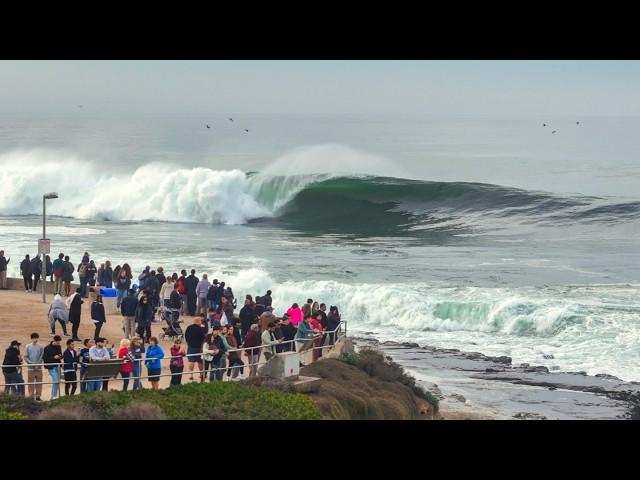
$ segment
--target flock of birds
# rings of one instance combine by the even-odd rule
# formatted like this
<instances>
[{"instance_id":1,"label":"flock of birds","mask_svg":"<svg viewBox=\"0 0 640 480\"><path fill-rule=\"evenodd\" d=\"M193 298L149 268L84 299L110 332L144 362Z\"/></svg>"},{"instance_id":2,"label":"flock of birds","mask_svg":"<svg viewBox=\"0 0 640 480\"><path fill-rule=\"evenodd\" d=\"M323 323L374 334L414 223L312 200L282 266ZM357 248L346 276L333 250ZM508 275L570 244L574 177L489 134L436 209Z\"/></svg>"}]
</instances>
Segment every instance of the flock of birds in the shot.
<instances>
[{"instance_id":1,"label":"flock of birds","mask_svg":"<svg viewBox=\"0 0 640 480\"><path fill-rule=\"evenodd\" d=\"M229 122L234 123L234 119L230 117L228 119ZM206 128L209 129L212 127L208 124L206 124ZM249 130L245 128L244 131L245 133L249 133Z\"/></svg>"},{"instance_id":2,"label":"flock of birds","mask_svg":"<svg viewBox=\"0 0 640 480\"><path fill-rule=\"evenodd\" d=\"M552 130L551 134L552 133L553 134L557 133L558 130ZM579 121L575 121L576 125L580 125L580 122ZM547 127L548 125L545 123L542 124L543 127Z\"/></svg>"}]
</instances>

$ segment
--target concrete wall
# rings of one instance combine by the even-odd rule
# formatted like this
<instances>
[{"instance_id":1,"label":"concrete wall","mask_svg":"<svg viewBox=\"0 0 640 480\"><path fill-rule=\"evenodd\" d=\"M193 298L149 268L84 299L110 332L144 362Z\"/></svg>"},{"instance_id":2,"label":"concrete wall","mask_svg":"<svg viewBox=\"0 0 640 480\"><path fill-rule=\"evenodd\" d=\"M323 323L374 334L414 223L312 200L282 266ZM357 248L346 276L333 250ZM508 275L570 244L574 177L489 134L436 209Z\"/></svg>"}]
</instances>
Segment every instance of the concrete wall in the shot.
<instances>
[{"instance_id":1,"label":"concrete wall","mask_svg":"<svg viewBox=\"0 0 640 480\"><path fill-rule=\"evenodd\" d=\"M7 280L7 285L8 289L13 290L18 290L24 291L24 282L22 278L16 278L8 277ZM50 282L47 278L46 286L46 290L47 294L53 294L54 292L55 282ZM79 288L80 285L72 282L71 285L72 292L75 292L75 288ZM38 281L37 292L41 293L41 281Z\"/></svg>"}]
</instances>

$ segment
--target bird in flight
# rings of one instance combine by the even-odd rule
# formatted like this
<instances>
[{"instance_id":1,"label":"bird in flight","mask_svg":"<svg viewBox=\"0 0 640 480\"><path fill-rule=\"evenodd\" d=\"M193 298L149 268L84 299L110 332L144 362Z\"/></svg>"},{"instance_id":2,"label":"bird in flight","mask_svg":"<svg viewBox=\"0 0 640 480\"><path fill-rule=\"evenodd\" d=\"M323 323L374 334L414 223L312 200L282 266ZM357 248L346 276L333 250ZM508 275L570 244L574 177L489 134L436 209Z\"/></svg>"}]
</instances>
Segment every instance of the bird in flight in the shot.
<instances>
[{"instance_id":1,"label":"bird in flight","mask_svg":"<svg viewBox=\"0 0 640 480\"><path fill-rule=\"evenodd\" d=\"M576 125L579 125L581 123L578 121L577 120Z\"/></svg>"},{"instance_id":2,"label":"bird in flight","mask_svg":"<svg viewBox=\"0 0 640 480\"><path fill-rule=\"evenodd\" d=\"M210 125L207 124L206 127L208 129L212 128L210 126Z\"/></svg>"},{"instance_id":3,"label":"bird in flight","mask_svg":"<svg viewBox=\"0 0 640 480\"><path fill-rule=\"evenodd\" d=\"M556 130L554 130L550 133L554 134L558 131Z\"/></svg>"},{"instance_id":4,"label":"bird in flight","mask_svg":"<svg viewBox=\"0 0 640 480\"><path fill-rule=\"evenodd\" d=\"M546 127L548 125L545 123L543 123L543 127Z\"/></svg>"},{"instance_id":5,"label":"bird in flight","mask_svg":"<svg viewBox=\"0 0 640 480\"><path fill-rule=\"evenodd\" d=\"M83 108L83 105L78 105L78 108Z\"/></svg>"},{"instance_id":6,"label":"bird in flight","mask_svg":"<svg viewBox=\"0 0 640 480\"><path fill-rule=\"evenodd\" d=\"M249 131L248 129L244 129L244 130L247 134Z\"/></svg>"},{"instance_id":7,"label":"bird in flight","mask_svg":"<svg viewBox=\"0 0 640 480\"><path fill-rule=\"evenodd\" d=\"M232 122L234 121L233 118L229 118L228 120Z\"/></svg>"}]
</instances>

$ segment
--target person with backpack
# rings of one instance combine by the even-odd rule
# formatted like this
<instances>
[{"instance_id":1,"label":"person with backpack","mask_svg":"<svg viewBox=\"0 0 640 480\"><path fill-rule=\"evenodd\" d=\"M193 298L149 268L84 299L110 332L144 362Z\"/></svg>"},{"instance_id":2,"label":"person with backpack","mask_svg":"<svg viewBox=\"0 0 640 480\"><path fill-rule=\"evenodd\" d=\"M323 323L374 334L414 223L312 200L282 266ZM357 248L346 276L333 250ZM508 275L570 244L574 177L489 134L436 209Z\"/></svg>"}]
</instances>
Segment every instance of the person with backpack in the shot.
<instances>
[{"instance_id":1,"label":"person with backpack","mask_svg":"<svg viewBox=\"0 0 640 480\"><path fill-rule=\"evenodd\" d=\"M60 253L57 259L53 261L53 273L55 284L55 294L61 294L62 291L63 273L64 254Z\"/></svg>"},{"instance_id":2,"label":"person with backpack","mask_svg":"<svg viewBox=\"0 0 640 480\"><path fill-rule=\"evenodd\" d=\"M25 257L20 264L20 268L21 274L23 278L25 287L25 293L29 293L32 292L33 285L32 280L31 263L29 255L25 255Z\"/></svg>"},{"instance_id":3,"label":"person with backpack","mask_svg":"<svg viewBox=\"0 0 640 480\"><path fill-rule=\"evenodd\" d=\"M106 318L104 305L102 302L102 296L97 294L96 300L92 303L91 308L91 319L95 325L94 338L97 343L97 339L100 338L100 332L102 327L105 322L106 324Z\"/></svg>"},{"instance_id":4,"label":"person with backpack","mask_svg":"<svg viewBox=\"0 0 640 480\"><path fill-rule=\"evenodd\" d=\"M80 295L85 299L87 295L87 284L88 282L87 271L89 264L89 258L86 254L82 260L82 261L78 266L77 270L80 282Z\"/></svg>"},{"instance_id":5,"label":"person with backpack","mask_svg":"<svg viewBox=\"0 0 640 480\"><path fill-rule=\"evenodd\" d=\"M62 274L64 285L64 296L68 297L70 295L71 287L71 283L74 279L73 274L75 271L73 264L69 261L69 256L65 256L62 268L63 272Z\"/></svg>"},{"instance_id":6,"label":"person with backpack","mask_svg":"<svg viewBox=\"0 0 640 480\"><path fill-rule=\"evenodd\" d=\"M31 273L33 277L33 291L37 293L37 287L38 283L41 279L42 271L42 261L38 254L32 258L31 263Z\"/></svg>"},{"instance_id":7,"label":"person with backpack","mask_svg":"<svg viewBox=\"0 0 640 480\"><path fill-rule=\"evenodd\" d=\"M63 355L60 343L61 343L62 339L59 335L55 335L49 345L44 348L43 355L43 361L52 381L51 390L51 400L54 400L58 398L60 393L60 365L62 361Z\"/></svg>"}]
</instances>

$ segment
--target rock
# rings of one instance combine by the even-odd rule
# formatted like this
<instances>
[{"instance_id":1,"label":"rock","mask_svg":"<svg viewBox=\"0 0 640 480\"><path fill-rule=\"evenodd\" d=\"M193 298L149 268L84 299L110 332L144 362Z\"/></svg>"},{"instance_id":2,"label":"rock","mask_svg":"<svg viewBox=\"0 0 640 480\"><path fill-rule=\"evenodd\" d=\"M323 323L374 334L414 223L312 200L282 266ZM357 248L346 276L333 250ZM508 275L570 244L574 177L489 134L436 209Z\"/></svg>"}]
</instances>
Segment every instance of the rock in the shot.
<instances>
[{"instance_id":1,"label":"rock","mask_svg":"<svg viewBox=\"0 0 640 480\"><path fill-rule=\"evenodd\" d=\"M498 357L487 357L487 359L497 363L507 364L511 364L512 362L512 358L507 356L500 356Z\"/></svg>"},{"instance_id":2,"label":"rock","mask_svg":"<svg viewBox=\"0 0 640 480\"><path fill-rule=\"evenodd\" d=\"M549 369L547 367L541 366L532 366L534 367L529 367L525 369L525 372L530 373L549 373Z\"/></svg>"},{"instance_id":3,"label":"rock","mask_svg":"<svg viewBox=\"0 0 640 480\"><path fill-rule=\"evenodd\" d=\"M545 359L553 359L555 358L554 355L550 354L544 354L543 357Z\"/></svg>"},{"instance_id":4,"label":"rock","mask_svg":"<svg viewBox=\"0 0 640 480\"><path fill-rule=\"evenodd\" d=\"M337 341L332 349L328 353L324 354L322 358L339 358L342 353L349 354L353 354L355 351L353 344L350 338L346 337L342 337Z\"/></svg>"},{"instance_id":5,"label":"rock","mask_svg":"<svg viewBox=\"0 0 640 480\"><path fill-rule=\"evenodd\" d=\"M526 412L518 412L512 417L520 419L539 420L547 420L547 417L539 414Z\"/></svg>"},{"instance_id":6,"label":"rock","mask_svg":"<svg viewBox=\"0 0 640 480\"><path fill-rule=\"evenodd\" d=\"M550 370L555 371L561 370L560 369L560 367L556 365L552 366L551 366Z\"/></svg>"},{"instance_id":7,"label":"rock","mask_svg":"<svg viewBox=\"0 0 640 480\"><path fill-rule=\"evenodd\" d=\"M420 347L419 344L411 342L405 342L401 343L402 346L412 348L418 348Z\"/></svg>"},{"instance_id":8,"label":"rock","mask_svg":"<svg viewBox=\"0 0 640 480\"><path fill-rule=\"evenodd\" d=\"M466 403L466 398L462 395L454 393L450 395L450 398L452 398L462 403Z\"/></svg>"},{"instance_id":9,"label":"rock","mask_svg":"<svg viewBox=\"0 0 640 480\"><path fill-rule=\"evenodd\" d=\"M600 378L614 380L618 381L622 381L621 379L615 376L607 374L596 374L595 377L599 377Z\"/></svg>"},{"instance_id":10,"label":"rock","mask_svg":"<svg viewBox=\"0 0 640 480\"><path fill-rule=\"evenodd\" d=\"M520 368L527 368L531 365L528 363L521 363L520 366Z\"/></svg>"},{"instance_id":11,"label":"rock","mask_svg":"<svg viewBox=\"0 0 640 480\"><path fill-rule=\"evenodd\" d=\"M502 372L506 371L504 369L486 368L485 371L487 373L493 373Z\"/></svg>"}]
</instances>

